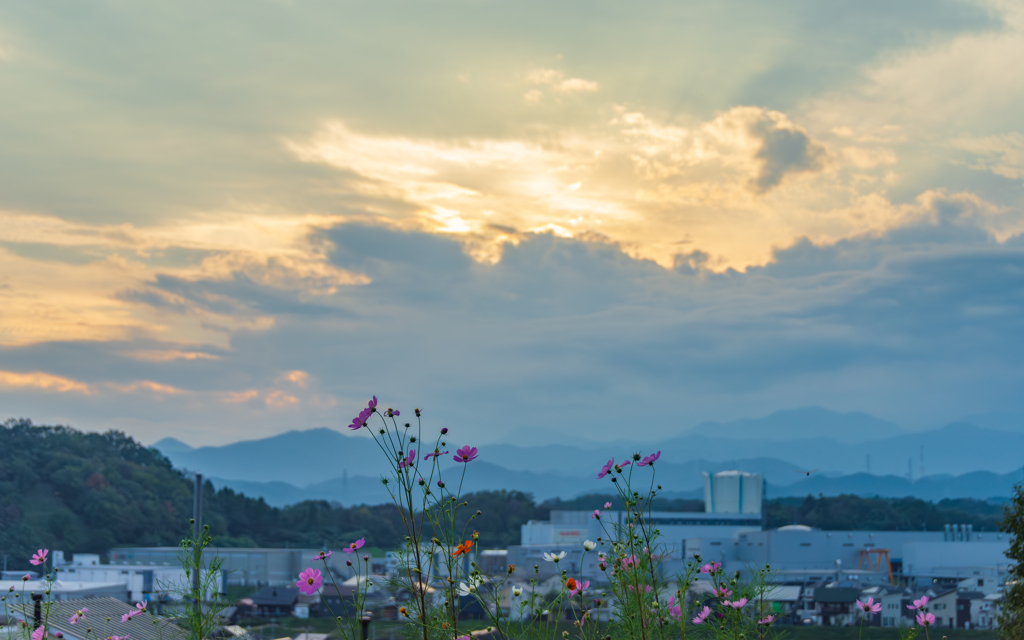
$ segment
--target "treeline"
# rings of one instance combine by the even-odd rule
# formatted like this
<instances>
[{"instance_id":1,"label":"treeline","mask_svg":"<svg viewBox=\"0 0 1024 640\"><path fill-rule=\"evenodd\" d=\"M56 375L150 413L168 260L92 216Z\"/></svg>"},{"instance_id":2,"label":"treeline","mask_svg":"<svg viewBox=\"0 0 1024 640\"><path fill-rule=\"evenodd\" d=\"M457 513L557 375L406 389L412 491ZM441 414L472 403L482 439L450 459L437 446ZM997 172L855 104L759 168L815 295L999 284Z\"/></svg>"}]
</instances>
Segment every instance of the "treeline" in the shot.
<instances>
[{"instance_id":1,"label":"treeline","mask_svg":"<svg viewBox=\"0 0 1024 640\"><path fill-rule=\"evenodd\" d=\"M852 495L832 497L781 498L766 501L766 527L771 528L792 524L801 524L824 530L842 530L939 531L946 524L971 524L975 531L997 531L1004 516L1003 506L988 501L971 499L946 499L935 503L914 498L865 498Z\"/></svg>"},{"instance_id":2,"label":"treeline","mask_svg":"<svg viewBox=\"0 0 1024 640\"><path fill-rule=\"evenodd\" d=\"M186 531L192 507L192 481L155 450L144 447L121 432L83 433L65 426L36 426L28 420L7 420L0 429L0 553L8 555L9 569L26 569L31 552L40 547L101 554L116 546L175 546ZM205 483L204 490L204 518L220 546L339 548L365 536L368 546L386 549L399 547L407 533L397 510L391 505L345 507L323 501L309 501L283 508ZM1003 516L1000 506L977 500L945 500L935 503L914 499L861 498L849 495L834 497L781 498L766 502L766 525L771 528L796 523L822 529L911 530L941 530L944 524L972 524L977 531L996 531ZM618 508L618 496L594 493L568 500L556 499L536 503L531 494L505 490L467 493L459 527L479 531L481 548L500 548L519 543L521 525L531 520L547 520L552 510L592 510L610 502ZM666 511L703 511L703 501L658 497L651 508ZM482 515L467 521L478 509Z\"/></svg>"}]
</instances>

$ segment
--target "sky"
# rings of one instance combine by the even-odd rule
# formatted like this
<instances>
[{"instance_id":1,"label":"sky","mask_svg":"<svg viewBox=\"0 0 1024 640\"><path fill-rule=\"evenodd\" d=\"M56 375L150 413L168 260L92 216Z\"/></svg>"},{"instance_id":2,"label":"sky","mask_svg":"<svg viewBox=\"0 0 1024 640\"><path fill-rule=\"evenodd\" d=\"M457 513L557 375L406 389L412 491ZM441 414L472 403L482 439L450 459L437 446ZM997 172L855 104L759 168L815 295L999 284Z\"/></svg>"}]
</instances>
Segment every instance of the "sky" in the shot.
<instances>
[{"instance_id":1,"label":"sky","mask_svg":"<svg viewBox=\"0 0 1024 640\"><path fill-rule=\"evenodd\" d=\"M421 406L436 426L457 426L478 442L535 438L658 439L706 420L732 420L805 405L866 412L917 430L969 415L1024 411L1024 341L1024 6L1017 2L781 0L777 2L398 0L383 2L280 0L39 2L11 0L0 9L0 415L95 430L120 429L148 444L170 435L194 445L218 444L320 426L343 428L373 393L395 409Z\"/></svg>"}]
</instances>

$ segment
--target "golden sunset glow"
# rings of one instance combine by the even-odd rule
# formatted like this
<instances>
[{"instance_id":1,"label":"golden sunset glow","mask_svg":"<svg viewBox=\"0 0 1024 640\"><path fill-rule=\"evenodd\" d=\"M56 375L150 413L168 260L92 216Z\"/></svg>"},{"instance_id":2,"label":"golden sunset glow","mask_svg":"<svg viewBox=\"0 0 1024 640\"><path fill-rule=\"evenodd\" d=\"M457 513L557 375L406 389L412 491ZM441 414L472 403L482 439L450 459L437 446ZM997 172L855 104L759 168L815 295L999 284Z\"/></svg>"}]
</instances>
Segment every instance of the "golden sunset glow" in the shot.
<instances>
[{"instance_id":1,"label":"golden sunset glow","mask_svg":"<svg viewBox=\"0 0 1024 640\"><path fill-rule=\"evenodd\" d=\"M59 12L45 18L33 4L16 0L0 16L0 383L9 411L69 420L80 413L140 434L174 423L206 439L206 414L226 433L240 424L258 434L336 421L335 409L386 386L406 395L430 389L440 402L516 397L508 424L547 427L552 412L598 406L587 420L668 394L703 418L823 402L858 409L854 393L915 417L940 410L923 400L939 389L967 414L1018 377L1005 343L1016 331L1017 265L1024 229L1024 65L1007 63L1024 58L1024 8L1001 0L840 9L782 2L765 11L748 3L653 3L594 7L425 3L316 5L228 0L214 7L158 2L160 19L140 7L98 5L89 29ZM975 383L979 394L953 401Z\"/></svg>"}]
</instances>

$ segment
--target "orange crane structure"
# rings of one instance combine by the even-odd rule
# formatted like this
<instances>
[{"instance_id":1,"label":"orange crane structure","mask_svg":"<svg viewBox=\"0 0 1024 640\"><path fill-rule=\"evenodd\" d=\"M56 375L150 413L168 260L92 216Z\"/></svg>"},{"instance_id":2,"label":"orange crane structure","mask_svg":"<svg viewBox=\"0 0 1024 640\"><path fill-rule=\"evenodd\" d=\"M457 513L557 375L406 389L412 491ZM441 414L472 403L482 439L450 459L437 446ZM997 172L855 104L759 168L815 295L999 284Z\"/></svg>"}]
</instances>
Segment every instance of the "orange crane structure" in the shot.
<instances>
[{"instance_id":1,"label":"orange crane structure","mask_svg":"<svg viewBox=\"0 0 1024 640\"><path fill-rule=\"evenodd\" d=\"M885 562L888 575L889 583L893 585L893 576L889 550L884 548L877 549L861 549L859 553L857 570L861 570L862 563L866 562L868 571L881 571L883 556ZM874 568L872 566L872 555L877 556Z\"/></svg>"}]
</instances>

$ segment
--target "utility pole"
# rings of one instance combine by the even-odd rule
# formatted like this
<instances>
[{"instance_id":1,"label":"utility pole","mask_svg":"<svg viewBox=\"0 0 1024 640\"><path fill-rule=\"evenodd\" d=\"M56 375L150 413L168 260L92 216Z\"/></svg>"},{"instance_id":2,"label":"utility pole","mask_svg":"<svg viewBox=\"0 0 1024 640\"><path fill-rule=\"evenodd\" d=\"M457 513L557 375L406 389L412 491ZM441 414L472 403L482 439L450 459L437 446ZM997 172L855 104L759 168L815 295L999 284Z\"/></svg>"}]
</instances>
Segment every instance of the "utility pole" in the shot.
<instances>
[{"instance_id":1,"label":"utility pole","mask_svg":"<svg viewBox=\"0 0 1024 640\"><path fill-rule=\"evenodd\" d=\"M193 533L195 541L194 551L195 555L195 569L192 579L193 592L197 595L197 605L203 598L199 595L200 583L199 569L201 565L201 542L203 534L202 523L202 490L203 482L201 473L196 473L194 481L193 527Z\"/></svg>"}]
</instances>

